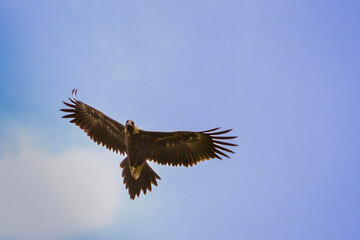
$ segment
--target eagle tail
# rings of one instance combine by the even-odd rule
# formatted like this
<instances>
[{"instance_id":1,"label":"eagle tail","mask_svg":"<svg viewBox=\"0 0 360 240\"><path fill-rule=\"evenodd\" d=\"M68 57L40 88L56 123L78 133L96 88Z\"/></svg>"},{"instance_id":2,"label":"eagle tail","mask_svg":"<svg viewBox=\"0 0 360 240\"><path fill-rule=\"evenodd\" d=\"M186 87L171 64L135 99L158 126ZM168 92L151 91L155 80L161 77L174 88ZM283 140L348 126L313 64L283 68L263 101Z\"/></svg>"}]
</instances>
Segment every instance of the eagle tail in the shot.
<instances>
[{"instance_id":1,"label":"eagle tail","mask_svg":"<svg viewBox=\"0 0 360 240\"><path fill-rule=\"evenodd\" d=\"M142 190L145 195L147 190L151 192L151 184L153 184L157 187L157 183L156 179L162 180L149 165L148 165L146 161L143 166L140 174L136 180L131 174L128 157L127 157L121 162L120 166L123 170L122 171L122 176L124 179L125 188L128 189L130 196L131 200L138 196L138 198Z\"/></svg>"}]
</instances>

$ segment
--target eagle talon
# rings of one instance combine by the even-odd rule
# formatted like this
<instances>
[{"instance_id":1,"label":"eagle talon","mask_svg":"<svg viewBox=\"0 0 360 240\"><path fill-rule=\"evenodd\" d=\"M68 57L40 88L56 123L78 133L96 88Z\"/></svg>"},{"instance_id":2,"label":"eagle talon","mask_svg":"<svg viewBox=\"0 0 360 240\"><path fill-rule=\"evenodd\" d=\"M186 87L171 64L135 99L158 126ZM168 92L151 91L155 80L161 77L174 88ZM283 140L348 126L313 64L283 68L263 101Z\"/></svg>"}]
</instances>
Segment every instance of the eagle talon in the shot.
<instances>
[{"instance_id":1,"label":"eagle talon","mask_svg":"<svg viewBox=\"0 0 360 240\"><path fill-rule=\"evenodd\" d=\"M140 177L141 171L144 165L143 163L143 165L136 167L134 167L130 166L130 172L132 177L136 180Z\"/></svg>"}]
</instances>

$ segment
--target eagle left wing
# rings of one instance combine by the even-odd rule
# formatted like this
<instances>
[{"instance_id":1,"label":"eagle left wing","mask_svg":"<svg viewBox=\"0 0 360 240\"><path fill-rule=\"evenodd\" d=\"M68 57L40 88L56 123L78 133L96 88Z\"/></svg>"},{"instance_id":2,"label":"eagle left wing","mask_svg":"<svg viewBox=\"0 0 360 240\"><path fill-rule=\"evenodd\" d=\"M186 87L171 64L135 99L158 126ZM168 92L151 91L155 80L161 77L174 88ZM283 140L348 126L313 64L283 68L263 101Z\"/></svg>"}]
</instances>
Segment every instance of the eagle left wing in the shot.
<instances>
[{"instance_id":1,"label":"eagle left wing","mask_svg":"<svg viewBox=\"0 0 360 240\"><path fill-rule=\"evenodd\" d=\"M182 131L176 132L153 132L140 130L145 149L145 156L147 159L163 165L172 165L174 166L183 165L187 167L190 166L195 165L199 162L213 158L217 158L221 159L220 155L226 157L230 158L225 152L235 153L224 146L238 146L235 144L223 141L236 138L236 136L220 136L229 132L233 129L215 132L220 128L216 128L210 130L199 132Z\"/></svg>"},{"instance_id":2,"label":"eagle left wing","mask_svg":"<svg viewBox=\"0 0 360 240\"><path fill-rule=\"evenodd\" d=\"M78 100L76 96L77 90L72 90L73 99L69 98L71 103L63 102L63 103L70 108L66 109L60 109L60 110L69 114L62 117L65 118L71 118L70 122L74 123L87 133L88 136L96 143L106 147L106 148L115 152L119 152L124 155L126 151L125 142L125 127L120 123L109 117L103 113L96 109Z\"/></svg>"}]
</instances>

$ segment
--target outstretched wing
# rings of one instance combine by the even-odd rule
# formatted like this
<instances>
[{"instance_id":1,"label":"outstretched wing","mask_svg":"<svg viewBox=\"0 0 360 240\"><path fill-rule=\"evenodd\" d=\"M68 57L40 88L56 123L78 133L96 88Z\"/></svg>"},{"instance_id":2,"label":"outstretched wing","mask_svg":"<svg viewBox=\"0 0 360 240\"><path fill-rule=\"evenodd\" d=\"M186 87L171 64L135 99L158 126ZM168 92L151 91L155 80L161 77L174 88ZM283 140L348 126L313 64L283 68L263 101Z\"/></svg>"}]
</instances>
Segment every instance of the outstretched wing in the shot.
<instances>
[{"instance_id":1,"label":"outstretched wing","mask_svg":"<svg viewBox=\"0 0 360 240\"><path fill-rule=\"evenodd\" d=\"M73 98L69 98L71 103L63 102L66 106L70 107L67 109L60 109L62 112L71 113L62 117L65 118L72 118L71 123L74 123L86 132L91 139L98 144L102 144L102 146L106 146L107 149L124 154L126 150L124 141L125 131L124 125L121 124L107 116L101 112L97 110L78 100L76 95L78 91L74 89L72 92Z\"/></svg>"},{"instance_id":2,"label":"outstretched wing","mask_svg":"<svg viewBox=\"0 0 360 240\"><path fill-rule=\"evenodd\" d=\"M219 128L213 129L201 132L192 132L188 131L180 132L161 132L139 131L141 132L146 149L145 157L148 159L160 164L165 165L181 166L183 165L187 167L202 161L214 158L222 158L219 156L230 157L225 152L235 153L223 146L238 146L235 144L223 141L226 140L233 139L237 136L220 136L231 131L231 129L223 131L216 132Z\"/></svg>"}]
</instances>

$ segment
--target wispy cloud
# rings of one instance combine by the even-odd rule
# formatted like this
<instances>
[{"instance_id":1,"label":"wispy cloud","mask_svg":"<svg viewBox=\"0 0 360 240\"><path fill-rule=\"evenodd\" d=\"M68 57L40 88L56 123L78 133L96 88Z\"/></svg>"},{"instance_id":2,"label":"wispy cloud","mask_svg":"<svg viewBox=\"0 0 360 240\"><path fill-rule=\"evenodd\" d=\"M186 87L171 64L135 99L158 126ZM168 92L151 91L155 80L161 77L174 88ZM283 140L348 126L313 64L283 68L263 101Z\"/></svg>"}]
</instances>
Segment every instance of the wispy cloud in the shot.
<instances>
[{"instance_id":1,"label":"wispy cloud","mask_svg":"<svg viewBox=\"0 0 360 240\"><path fill-rule=\"evenodd\" d=\"M119 186L120 176L111 162L100 160L108 157L106 152L102 153L91 151L74 150L60 154L50 153L38 146L26 135L16 137L16 145L11 148L5 148L0 154L0 236L21 239L36 239L40 238L53 239L73 233L85 230L94 230L104 227L112 220L113 214L118 207L120 190Z\"/></svg>"}]
</instances>

